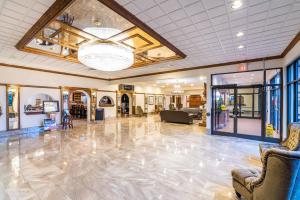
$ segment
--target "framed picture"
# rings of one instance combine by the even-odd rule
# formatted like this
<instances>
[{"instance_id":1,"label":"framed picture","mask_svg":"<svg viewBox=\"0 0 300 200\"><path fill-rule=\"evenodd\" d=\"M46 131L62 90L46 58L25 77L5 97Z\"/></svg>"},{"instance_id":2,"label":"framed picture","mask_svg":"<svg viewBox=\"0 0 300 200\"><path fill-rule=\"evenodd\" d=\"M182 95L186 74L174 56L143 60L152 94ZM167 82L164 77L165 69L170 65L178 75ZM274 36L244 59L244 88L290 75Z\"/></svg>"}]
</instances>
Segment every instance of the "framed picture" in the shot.
<instances>
[{"instance_id":1,"label":"framed picture","mask_svg":"<svg viewBox=\"0 0 300 200\"><path fill-rule=\"evenodd\" d=\"M154 97L152 96L148 96L148 103L149 105L153 105L154 103Z\"/></svg>"}]
</instances>

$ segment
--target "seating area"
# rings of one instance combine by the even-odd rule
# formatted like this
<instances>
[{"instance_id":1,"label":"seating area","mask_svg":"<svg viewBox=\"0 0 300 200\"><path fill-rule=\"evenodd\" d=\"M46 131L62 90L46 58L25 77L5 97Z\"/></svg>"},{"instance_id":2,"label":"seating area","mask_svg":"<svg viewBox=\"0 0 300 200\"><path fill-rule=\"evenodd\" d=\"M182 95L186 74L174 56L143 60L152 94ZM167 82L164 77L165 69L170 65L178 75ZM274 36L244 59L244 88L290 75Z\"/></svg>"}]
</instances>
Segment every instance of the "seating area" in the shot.
<instances>
[{"instance_id":1,"label":"seating area","mask_svg":"<svg viewBox=\"0 0 300 200\"><path fill-rule=\"evenodd\" d=\"M165 110L160 112L161 121L172 123L176 123L191 124L193 123L193 117L188 114L188 113L183 111Z\"/></svg>"},{"instance_id":2,"label":"seating area","mask_svg":"<svg viewBox=\"0 0 300 200\"><path fill-rule=\"evenodd\" d=\"M293 123L288 126L288 136L284 141L279 144L269 144L263 143L259 145L262 164L262 169L236 169L232 171L232 176L233 186L238 197L244 196L243 197L248 200L270 199L275 200L293 200L300 199L300 123Z\"/></svg>"},{"instance_id":3,"label":"seating area","mask_svg":"<svg viewBox=\"0 0 300 200\"><path fill-rule=\"evenodd\" d=\"M261 170L249 169L240 169L232 171L233 186L235 190L238 197L243 196L247 200L258 200L262 199L283 200L293 200L300 199L300 151L289 151L277 149L273 148L266 151L262 159L263 164L263 168Z\"/></svg>"}]
</instances>

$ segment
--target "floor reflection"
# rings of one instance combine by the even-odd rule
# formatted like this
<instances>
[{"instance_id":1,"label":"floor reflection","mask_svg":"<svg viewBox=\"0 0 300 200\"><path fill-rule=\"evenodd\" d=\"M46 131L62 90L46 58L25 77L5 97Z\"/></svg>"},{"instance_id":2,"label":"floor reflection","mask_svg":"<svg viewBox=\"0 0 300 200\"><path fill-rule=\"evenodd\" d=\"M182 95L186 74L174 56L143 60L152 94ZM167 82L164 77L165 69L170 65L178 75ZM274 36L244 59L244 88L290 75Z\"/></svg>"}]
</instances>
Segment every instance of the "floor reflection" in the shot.
<instances>
[{"instance_id":1,"label":"floor reflection","mask_svg":"<svg viewBox=\"0 0 300 200\"><path fill-rule=\"evenodd\" d=\"M205 129L195 125L186 125L162 123L156 115L146 118L135 118L111 119L104 122L88 124L82 122L75 125L74 129L51 132L29 136L15 136L2 139L0 143L0 199L114 199L206 199L222 200L235 199L231 185L230 171L234 168L257 167L260 163L258 157L257 142L235 138L205 135Z\"/></svg>"}]
</instances>

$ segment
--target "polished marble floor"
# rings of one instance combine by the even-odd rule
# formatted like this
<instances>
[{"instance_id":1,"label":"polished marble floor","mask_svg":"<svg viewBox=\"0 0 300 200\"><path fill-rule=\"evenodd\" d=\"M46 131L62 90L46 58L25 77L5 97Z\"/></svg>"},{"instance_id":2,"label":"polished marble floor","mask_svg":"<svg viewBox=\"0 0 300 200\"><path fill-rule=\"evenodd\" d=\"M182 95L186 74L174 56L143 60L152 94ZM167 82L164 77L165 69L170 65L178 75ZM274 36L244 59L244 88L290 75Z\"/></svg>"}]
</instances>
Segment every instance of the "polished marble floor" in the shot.
<instances>
[{"instance_id":1,"label":"polished marble floor","mask_svg":"<svg viewBox=\"0 0 300 200\"><path fill-rule=\"evenodd\" d=\"M235 168L259 167L258 148L258 142L235 138L207 135L205 129L196 124L188 125L161 123L157 116L149 116L151 117L114 119L107 120L103 122L91 124L80 123L71 130L49 132L45 134L27 134L23 136L16 136L9 138L2 138L0 142L0 199L49 199L58 200L63 199L86 200L141 200L146 199L157 200L161 199L172 200L229 200L236 199L231 186L231 178L230 171Z\"/></svg>"}]
</instances>

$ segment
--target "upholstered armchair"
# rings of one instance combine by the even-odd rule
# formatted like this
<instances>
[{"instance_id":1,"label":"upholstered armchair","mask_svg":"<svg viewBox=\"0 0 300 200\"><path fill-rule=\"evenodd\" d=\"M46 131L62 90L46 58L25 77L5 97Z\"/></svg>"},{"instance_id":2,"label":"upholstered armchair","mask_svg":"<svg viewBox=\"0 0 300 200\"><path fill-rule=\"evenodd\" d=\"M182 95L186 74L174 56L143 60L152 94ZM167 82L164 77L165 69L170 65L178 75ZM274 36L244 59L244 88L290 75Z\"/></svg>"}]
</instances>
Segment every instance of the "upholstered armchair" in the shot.
<instances>
[{"instance_id":1,"label":"upholstered armchair","mask_svg":"<svg viewBox=\"0 0 300 200\"><path fill-rule=\"evenodd\" d=\"M300 123L290 123L288 127L288 136L284 141L279 144L275 144L263 143L259 145L260 154L263 156L264 152L269 149L272 148L282 149L283 150L296 151L300 150Z\"/></svg>"},{"instance_id":2,"label":"upholstered armchair","mask_svg":"<svg viewBox=\"0 0 300 200\"><path fill-rule=\"evenodd\" d=\"M232 172L233 186L235 190L238 197L244 196L243 197L248 200L300 200L300 151L288 151L277 149L269 149L264 153L263 162L263 167L261 171L252 169L253 170L245 169L233 170Z\"/></svg>"},{"instance_id":3,"label":"upholstered armchair","mask_svg":"<svg viewBox=\"0 0 300 200\"><path fill-rule=\"evenodd\" d=\"M147 112L146 114L141 107L142 106L137 106L136 109L136 116L142 117L143 116L147 116Z\"/></svg>"}]
</instances>

